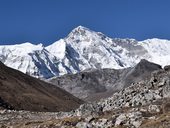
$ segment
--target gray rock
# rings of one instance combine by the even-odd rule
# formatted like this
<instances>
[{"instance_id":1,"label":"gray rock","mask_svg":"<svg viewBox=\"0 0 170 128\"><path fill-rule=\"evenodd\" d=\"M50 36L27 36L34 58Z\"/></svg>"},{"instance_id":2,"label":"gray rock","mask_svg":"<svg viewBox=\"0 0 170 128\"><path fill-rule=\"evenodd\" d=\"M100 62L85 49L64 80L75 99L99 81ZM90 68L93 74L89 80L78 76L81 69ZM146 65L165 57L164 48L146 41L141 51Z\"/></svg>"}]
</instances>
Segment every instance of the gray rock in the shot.
<instances>
[{"instance_id":1,"label":"gray rock","mask_svg":"<svg viewBox=\"0 0 170 128\"><path fill-rule=\"evenodd\" d=\"M121 114L121 115L117 117L115 124L115 126L122 125L120 124L126 123L124 122L128 119L127 118L125 114Z\"/></svg>"},{"instance_id":2,"label":"gray rock","mask_svg":"<svg viewBox=\"0 0 170 128\"><path fill-rule=\"evenodd\" d=\"M163 97L168 98L166 97L170 97L170 78L166 77L165 79L164 77L165 85L163 88Z\"/></svg>"},{"instance_id":3,"label":"gray rock","mask_svg":"<svg viewBox=\"0 0 170 128\"><path fill-rule=\"evenodd\" d=\"M85 122L78 122L76 126L78 128L91 128L93 127L89 124Z\"/></svg>"},{"instance_id":4,"label":"gray rock","mask_svg":"<svg viewBox=\"0 0 170 128\"><path fill-rule=\"evenodd\" d=\"M148 110L150 113L159 113L160 112L160 108L156 105L149 105Z\"/></svg>"},{"instance_id":5,"label":"gray rock","mask_svg":"<svg viewBox=\"0 0 170 128\"><path fill-rule=\"evenodd\" d=\"M96 119L91 115L89 115L89 116L85 118L85 121L89 123L93 120Z\"/></svg>"}]
</instances>

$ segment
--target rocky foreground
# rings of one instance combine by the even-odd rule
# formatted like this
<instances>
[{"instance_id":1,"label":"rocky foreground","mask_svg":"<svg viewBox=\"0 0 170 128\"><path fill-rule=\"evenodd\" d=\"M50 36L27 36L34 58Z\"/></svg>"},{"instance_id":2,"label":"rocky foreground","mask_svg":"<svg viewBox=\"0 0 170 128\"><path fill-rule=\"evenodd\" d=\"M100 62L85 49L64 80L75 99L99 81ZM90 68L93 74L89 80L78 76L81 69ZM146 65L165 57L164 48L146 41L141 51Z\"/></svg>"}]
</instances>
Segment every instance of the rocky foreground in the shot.
<instances>
[{"instance_id":1,"label":"rocky foreground","mask_svg":"<svg viewBox=\"0 0 170 128\"><path fill-rule=\"evenodd\" d=\"M100 100L100 102L87 103L82 105L77 109L73 111L69 112L56 112L58 113L43 112L16 111L6 110L2 109L0 112L0 127L4 127L3 128L12 126L13 128L17 127L28 128L55 128L66 127L91 128L95 127L100 128L106 127L125 128L170 128L170 67L167 66L163 69L152 73L152 77L147 80L139 82L140 83L135 83L131 86L116 93L110 98Z\"/></svg>"}]
</instances>

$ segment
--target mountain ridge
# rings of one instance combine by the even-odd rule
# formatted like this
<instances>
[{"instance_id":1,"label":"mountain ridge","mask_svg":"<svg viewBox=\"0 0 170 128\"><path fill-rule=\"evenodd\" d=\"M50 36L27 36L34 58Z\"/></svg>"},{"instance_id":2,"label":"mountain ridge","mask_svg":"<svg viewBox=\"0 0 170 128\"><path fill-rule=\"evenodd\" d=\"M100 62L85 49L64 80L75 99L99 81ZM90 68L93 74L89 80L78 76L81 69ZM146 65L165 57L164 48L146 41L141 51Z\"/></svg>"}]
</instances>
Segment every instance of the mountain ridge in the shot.
<instances>
[{"instance_id":1,"label":"mountain ridge","mask_svg":"<svg viewBox=\"0 0 170 128\"><path fill-rule=\"evenodd\" d=\"M162 69L160 65L155 64L143 59L137 64L134 67L122 69L93 69L89 71L83 71L79 73L67 75L68 74L58 77L49 79L48 81L52 84L61 88L74 95L75 96L87 101L96 101L101 99L102 98L106 98L110 96L114 93L130 86L142 80L144 80L150 78L152 72L158 70Z\"/></svg>"},{"instance_id":2,"label":"mountain ridge","mask_svg":"<svg viewBox=\"0 0 170 128\"><path fill-rule=\"evenodd\" d=\"M25 73L38 78L45 79L51 78L55 76L61 76L65 74L74 74L81 71L91 69L99 69L108 68L117 69L121 69L129 67L132 67L138 63L142 59L146 59L149 61L159 64L163 66L170 64L170 40L164 40L155 38L142 41L138 41L134 39L129 39L111 38L100 32L96 32L82 26L78 26L78 27L72 30L65 38L61 39L46 47L41 44L37 45L31 45L31 43L26 43L18 45L10 45L0 46L0 61L1 61L8 66L21 71ZM28 49L30 44L34 50Z\"/></svg>"},{"instance_id":3,"label":"mountain ridge","mask_svg":"<svg viewBox=\"0 0 170 128\"><path fill-rule=\"evenodd\" d=\"M51 112L60 111L69 111L79 107L80 104L84 103L83 101L78 99L62 89L40 80L30 76L23 73L14 69L10 68L6 66L0 62L0 107L7 109L34 111L47 111Z\"/></svg>"}]
</instances>

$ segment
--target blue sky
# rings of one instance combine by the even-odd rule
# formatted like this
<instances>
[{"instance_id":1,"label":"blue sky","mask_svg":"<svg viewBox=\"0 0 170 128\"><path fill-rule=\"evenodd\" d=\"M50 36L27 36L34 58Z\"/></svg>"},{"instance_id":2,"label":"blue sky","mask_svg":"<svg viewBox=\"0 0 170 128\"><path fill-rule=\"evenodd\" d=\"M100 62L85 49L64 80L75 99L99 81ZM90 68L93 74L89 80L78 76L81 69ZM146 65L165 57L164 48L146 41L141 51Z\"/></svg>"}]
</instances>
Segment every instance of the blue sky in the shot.
<instances>
[{"instance_id":1,"label":"blue sky","mask_svg":"<svg viewBox=\"0 0 170 128\"><path fill-rule=\"evenodd\" d=\"M38 43L43 43L44 45L48 45L61 38L63 38L74 28L80 25L87 27L95 31L99 31L111 37L116 38L134 38L138 40L143 40L149 38L159 38L170 39L170 0L0 0L0 45L5 44L11 44L27 42Z\"/></svg>"}]
</instances>

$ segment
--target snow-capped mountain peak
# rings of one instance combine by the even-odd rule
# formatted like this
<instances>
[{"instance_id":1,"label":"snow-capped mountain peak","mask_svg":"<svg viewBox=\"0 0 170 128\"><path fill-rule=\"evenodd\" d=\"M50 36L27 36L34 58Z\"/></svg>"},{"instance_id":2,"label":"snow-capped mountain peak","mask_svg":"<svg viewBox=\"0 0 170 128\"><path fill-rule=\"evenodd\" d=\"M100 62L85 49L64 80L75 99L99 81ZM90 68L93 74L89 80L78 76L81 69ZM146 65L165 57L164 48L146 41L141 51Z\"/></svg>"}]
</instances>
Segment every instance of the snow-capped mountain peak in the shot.
<instances>
[{"instance_id":1,"label":"snow-capped mountain peak","mask_svg":"<svg viewBox=\"0 0 170 128\"><path fill-rule=\"evenodd\" d=\"M80 25L80 26L77 27L73 29L70 33L75 33L76 32L80 34L82 33L80 32L86 31L93 32L93 31L86 27Z\"/></svg>"},{"instance_id":2,"label":"snow-capped mountain peak","mask_svg":"<svg viewBox=\"0 0 170 128\"><path fill-rule=\"evenodd\" d=\"M37 44L37 45L29 43L28 41L27 43L19 44L13 46L13 47L15 50L19 50L25 52L26 54L29 53L33 53L35 51L40 51L44 49L44 48L43 44ZM18 49L15 49L16 48Z\"/></svg>"},{"instance_id":3,"label":"snow-capped mountain peak","mask_svg":"<svg viewBox=\"0 0 170 128\"><path fill-rule=\"evenodd\" d=\"M59 59L60 59L64 58L66 49L66 43L63 39L59 39L61 40L55 42L51 45L46 47L47 50L50 51L51 51L51 53Z\"/></svg>"},{"instance_id":4,"label":"snow-capped mountain peak","mask_svg":"<svg viewBox=\"0 0 170 128\"><path fill-rule=\"evenodd\" d=\"M82 26L78 26L78 27L74 29L69 33L67 37L63 38L46 47L41 44L35 45L27 42L22 44L12 45L8 45L0 46L0 61L11 67L19 70L23 72L31 75L37 77L49 78L55 76L59 76L65 74L72 73L76 73L88 69L93 69L110 68L119 69L124 68L131 67L138 63L142 59L146 59L150 61L164 66L170 64L170 41L166 40L158 39L150 39L142 41L138 41L134 39L128 39L112 38L108 37L102 33L93 31L87 28Z\"/></svg>"},{"instance_id":5,"label":"snow-capped mountain peak","mask_svg":"<svg viewBox=\"0 0 170 128\"><path fill-rule=\"evenodd\" d=\"M21 71L28 74L33 76L36 77L48 78L53 76L57 74L58 72L56 65L55 67L55 62L57 62L57 60L55 56L54 56L46 50L42 44L35 45L27 42L27 43L12 45L8 45L0 46L0 61L1 61L8 66Z\"/></svg>"},{"instance_id":6,"label":"snow-capped mountain peak","mask_svg":"<svg viewBox=\"0 0 170 128\"><path fill-rule=\"evenodd\" d=\"M150 56L150 58L147 58L151 61L155 63L159 64L163 66L168 65L170 64L170 41L168 40L162 39L152 38L154 39L149 39L142 41L139 42L139 44L145 48L148 52L148 53Z\"/></svg>"},{"instance_id":7,"label":"snow-capped mountain peak","mask_svg":"<svg viewBox=\"0 0 170 128\"><path fill-rule=\"evenodd\" d=\"M43 50L44 46L41 44L35 45L28 42L25 43L12 45L8 45L0 46L0 50L1 48L0 52L2 55L1 51L2 52L6 49L7 49L11 52L13 52L13 54L18 54L23 55L34 52L35 51L39 51Z\"/></svg>"},{"instance_id":8,"label":"snow-capped mountain peak","mask_svg":"<svg viewBox=\"0 0 170 128\"><path fill-rule=\"evenodd\" d=\"M67 37L67 39L69 39L71 41L75 41L77 43L80 41L86 40L88 38L93 38L91 37L95 36L96 32L93 31L87 28L82 26L79 26L77 27L70 32Z\"/></svg>"}]
</instances>

